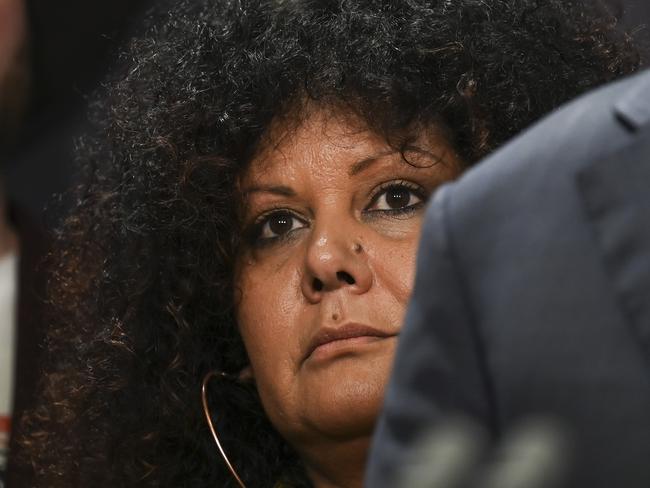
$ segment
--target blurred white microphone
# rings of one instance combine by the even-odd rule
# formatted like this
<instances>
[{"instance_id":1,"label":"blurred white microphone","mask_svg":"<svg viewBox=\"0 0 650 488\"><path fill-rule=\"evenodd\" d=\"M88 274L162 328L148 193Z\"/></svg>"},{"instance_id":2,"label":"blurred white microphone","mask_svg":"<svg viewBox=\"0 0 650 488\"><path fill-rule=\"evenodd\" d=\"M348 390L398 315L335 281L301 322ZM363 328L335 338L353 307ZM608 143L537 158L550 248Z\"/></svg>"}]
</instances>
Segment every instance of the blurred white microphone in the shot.
<instances>
[{"instance_id":1,"label":"blurred white microphone","mask_svg":"<svg viewBox=\"0 0 650 488\"><path fill-rule=\"evenodd\" d=\"M525 421L508 433L494 450L489 450L486 431L468 420L456 419L445 423L424 437L414 455L403 467L401 480L396 486L400 488L564 488L570 461L567 438L558 424L549 419L538 418Z\"/></svg>"}]
</instances>

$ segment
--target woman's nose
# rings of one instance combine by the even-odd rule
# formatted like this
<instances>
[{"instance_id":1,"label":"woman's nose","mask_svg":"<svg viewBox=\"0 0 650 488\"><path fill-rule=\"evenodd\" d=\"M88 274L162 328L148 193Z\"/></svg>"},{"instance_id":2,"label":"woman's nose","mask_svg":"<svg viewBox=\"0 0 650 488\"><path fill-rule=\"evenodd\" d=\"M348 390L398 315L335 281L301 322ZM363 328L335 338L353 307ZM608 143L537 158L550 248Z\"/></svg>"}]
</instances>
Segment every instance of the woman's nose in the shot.
<instances>
[{"instance_id":1,"label":"woman's nose","mask_svg":"<svg viewBox=\"0 0 650 488\"><path fill-rule=\"evenodd\" d=\"M360 240L353 237L354 233L334 221L327 229L317 228L309 242L305 257L305 267L301 284L303 293L310 302L315 303L319 301L324 294L344 288L355 294L363 294L370 289L373 279L372 272L368 262L368 256Z\"/></svg>"}]
</instances>

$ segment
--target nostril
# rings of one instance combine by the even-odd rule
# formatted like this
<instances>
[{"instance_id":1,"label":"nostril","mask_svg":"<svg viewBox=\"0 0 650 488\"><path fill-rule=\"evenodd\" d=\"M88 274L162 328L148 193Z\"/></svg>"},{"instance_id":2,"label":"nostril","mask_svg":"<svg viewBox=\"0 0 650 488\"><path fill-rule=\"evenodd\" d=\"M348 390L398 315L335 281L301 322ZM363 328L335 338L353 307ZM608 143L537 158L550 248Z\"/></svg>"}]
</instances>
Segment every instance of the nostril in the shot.
<instances>
[{"instance_id":1,"label":"nostril","mask_svg":"<svg viewBox=\"0 0 650 488\"><path fill-rule=\"evenodd\" d=\"M336 273L337 279L340 281L344 281L348 284L351 285L355 284L355 280L350 274L346 272L341 271Z\"/></svg>"},{"instance_id":2,"label":"nostril","mask_svg":"<svg viewBox=\"0 0 650 488\"><path fill-rule=\"evenodd\" d=\"M324 286L322 281L320 279L316 278L314 278L312 286L315 291L322 291L323 287Z\"/></svg>"}]
</instances>

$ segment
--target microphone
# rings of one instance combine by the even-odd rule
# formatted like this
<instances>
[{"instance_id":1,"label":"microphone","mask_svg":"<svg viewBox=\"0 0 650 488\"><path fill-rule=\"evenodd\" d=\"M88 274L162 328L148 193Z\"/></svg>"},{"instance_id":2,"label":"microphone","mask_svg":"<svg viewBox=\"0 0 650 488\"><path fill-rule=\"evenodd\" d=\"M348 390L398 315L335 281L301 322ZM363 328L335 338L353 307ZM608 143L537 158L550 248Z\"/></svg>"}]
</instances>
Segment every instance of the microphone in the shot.
<instances>
[{"instance_id":1,"label":"microphone","mask_svg":"<svg viewBox=\"0 0 650 488\"><path fill-rule=\"evenodd\" d=\"M570 457L568 438L557 423L548 418L532 418L520 424L506 435L496 448L490 450L487 432L471 420L457 418L445 422L423 437L413 455L403 466L398 488L564 488L567 479Z\"/></svg>"}]
</instances>

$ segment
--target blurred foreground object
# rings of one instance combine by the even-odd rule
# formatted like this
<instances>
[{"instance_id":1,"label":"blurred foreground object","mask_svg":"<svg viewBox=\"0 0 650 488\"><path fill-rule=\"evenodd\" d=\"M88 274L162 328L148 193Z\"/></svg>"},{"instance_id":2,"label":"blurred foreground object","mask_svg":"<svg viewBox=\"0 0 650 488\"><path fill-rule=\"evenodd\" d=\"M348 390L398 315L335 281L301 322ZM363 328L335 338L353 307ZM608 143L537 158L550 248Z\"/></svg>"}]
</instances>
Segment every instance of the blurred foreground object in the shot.
<instances>
[{"instance_id":1,"label":"blurred foreground object","mask_svg":"<svg viewBox=\"0 0 650 488\"><path fill-rule=\"evenodd\" d=\"M548 419L530 419L507 434L501 445L493 452L488 451L485 432L471 422L458 419L444 423L425 437L420 447L415 450L413 459L405 462L402 479L397 485L402 488L563 488L569 461L568 443L558 426Z\"/></svg>"},{"instance_id":2,"label":"blurred foreground object","mask_svg":"<svg viewBox=\"0 0 650 488\"><path fill-rule=\"evenodd\" d=\"M437 191L426 213L419 253L415 289L399 344L394 371L373 443L366 484L370 488L393 487L399 470L424 433L451 414L467 416L480 424L497 440L523 418L538 414L559 420L576 446L567 484L572 488L650 487L650 170L650 70L600 89L560 109L457 180Z\"/></svg>"}]
</instances>

